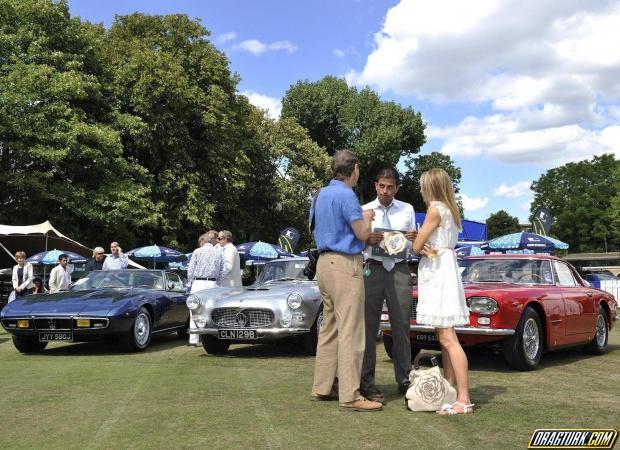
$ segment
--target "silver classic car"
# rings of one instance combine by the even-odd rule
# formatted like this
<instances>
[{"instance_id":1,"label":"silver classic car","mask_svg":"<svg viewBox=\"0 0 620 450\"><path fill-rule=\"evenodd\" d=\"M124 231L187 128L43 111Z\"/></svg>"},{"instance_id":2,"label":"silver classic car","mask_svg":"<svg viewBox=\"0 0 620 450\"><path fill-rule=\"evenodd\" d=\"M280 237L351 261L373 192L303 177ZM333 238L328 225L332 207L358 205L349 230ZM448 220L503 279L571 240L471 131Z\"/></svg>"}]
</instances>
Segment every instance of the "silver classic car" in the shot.
<instances>
[{"instance_id":1,"label":"silver classic car","mask_svg":"<svg viewBox=\"0 0 620 450\"><path fill-rule=\"evenodd\" d=\"M308 258L297 257L270 261L264 267L254 284L246 288L215 288L203 290L190 295L186 303L197 327L191 327L188 333L201 335L202 345L208 354L221 354L226 352L232 343L258 343L292 337L298 339L307 353L315 355L318 333L322 319L322 301L316 281L310 281L304 276L303 271L308 262Z\"/></svg>"}]
</instances>

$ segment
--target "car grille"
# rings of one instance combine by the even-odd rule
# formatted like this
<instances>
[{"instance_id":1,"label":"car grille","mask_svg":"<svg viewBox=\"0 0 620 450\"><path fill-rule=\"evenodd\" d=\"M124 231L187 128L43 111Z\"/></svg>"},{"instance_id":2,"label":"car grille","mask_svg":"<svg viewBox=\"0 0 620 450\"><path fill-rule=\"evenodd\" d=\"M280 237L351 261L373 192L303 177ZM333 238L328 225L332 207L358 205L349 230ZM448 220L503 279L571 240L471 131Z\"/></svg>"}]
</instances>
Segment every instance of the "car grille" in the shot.
<instances>
[{"instance_id":1,"label":"car grille","mask_svg":"<svg viewBox=\"0 0 620 450\"><path fill-rule=\"evenodd\" d=\"M411 319L412 320L416 321L417 319L417 310L418 300L417 298L413 298L412 302Z\"/></svg>"},{"instance_id":2,"label":"car grille","mask_svg":"<svg viewBox=\"0 0 620 450\"><path fill-rule=\"evenodd\" d=\"M212 315L213 321L218 327L237 328L253 328L269 326L274 322L274 315L273 311L269 309L249 308L218 308L213 310Z\"/></svg>"},{"instance_id":3,"label":"car grille","mask_svg":"<svg viewBox=\"0 0 620 450\"><path fill-rule=\"evenodd\" d=\"M51 317L49 318L38 318L34 319L35 325L35 329L40 330L72 330L72 318L62 317Z\"/></svg>"}]
</instances>

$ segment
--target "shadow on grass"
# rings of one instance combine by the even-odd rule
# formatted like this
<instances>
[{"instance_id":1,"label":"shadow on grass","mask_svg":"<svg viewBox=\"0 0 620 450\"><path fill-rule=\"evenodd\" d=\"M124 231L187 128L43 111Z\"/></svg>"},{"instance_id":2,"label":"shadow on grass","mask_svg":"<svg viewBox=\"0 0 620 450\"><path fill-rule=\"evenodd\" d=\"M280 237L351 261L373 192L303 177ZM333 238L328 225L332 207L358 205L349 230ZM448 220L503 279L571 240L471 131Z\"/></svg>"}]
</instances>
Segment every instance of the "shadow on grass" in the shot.
<instances>
[{"instance_id":1,"label":"shadow on grass","mask_svg":"<svg viewBox=\"0 0 620 450\"><path fill-rule=\"evenodd\" d=\"M124 350L120 343L110 340L111 341L91 342L70 344L66 344L56 347L44 349L44 354L49 355L69 356L73 355L86 356L90 356L113 355L131 353ZM148 348L143 353L155 353L169 350L173 348L186 345L187 341L179 339L175 334L153 336Z\"/></svg>"},{"instance_id":2,"label":"shadow on grass","mask_svg":"<svg viewBox=\"0 0 620 450\"><path fill-rule=\"evenodd\" d=\"M257 358L264 359L282 357L305 358L315 358L305 353L301 344L294 341L283 341L285 340L253 345L241 344L231 346L229 350L225 354L219 355L208 355L210 356L239 358L237 357L248 358Z\"/></svg>"}]
</instances>

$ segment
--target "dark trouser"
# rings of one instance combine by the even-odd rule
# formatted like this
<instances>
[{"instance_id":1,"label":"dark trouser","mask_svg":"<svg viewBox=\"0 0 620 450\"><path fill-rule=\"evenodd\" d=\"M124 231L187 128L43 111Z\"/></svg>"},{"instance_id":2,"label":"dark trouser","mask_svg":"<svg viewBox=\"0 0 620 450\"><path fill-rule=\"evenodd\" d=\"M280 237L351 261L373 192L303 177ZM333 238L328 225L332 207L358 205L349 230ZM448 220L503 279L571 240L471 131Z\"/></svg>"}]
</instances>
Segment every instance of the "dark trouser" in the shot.
<instances>
[{"instance_id":1,"label":"dark trouser","mask_svg":"<svg viewBox=\"0 0 620 450\"><path fill-rule=\"evenodd\" d=\"M392 356L396 382L400 385L408 381L411 368L410 319L412 304L412 289L409 283L410 275L407 263L399 263L389 272L384 269L382 265L370 264L371 274L365 280L365 312L366 344L362 370L362 381L375 385L376 345L376 339L379 329L380 319L384 298L388 308L392 332L393 344Z\"/></svg>"}]
</instances>

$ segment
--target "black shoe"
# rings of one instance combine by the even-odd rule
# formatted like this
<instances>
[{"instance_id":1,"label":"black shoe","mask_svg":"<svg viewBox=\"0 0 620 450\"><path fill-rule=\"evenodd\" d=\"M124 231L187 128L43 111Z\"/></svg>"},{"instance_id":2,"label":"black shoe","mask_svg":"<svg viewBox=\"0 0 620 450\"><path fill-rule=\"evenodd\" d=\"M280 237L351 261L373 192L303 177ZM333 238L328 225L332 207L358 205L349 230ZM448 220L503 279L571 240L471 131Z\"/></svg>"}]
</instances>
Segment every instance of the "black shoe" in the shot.
<instances>
[{"instance_id":1,"label":"black shoe","mask_svg":"<svg viewBox=\"0 0 620 450\"><path fill-rule=\"evenodd\" d=\"M398 392L401 396L402 395L406 394L407 391L410 386L410 382L408 381L398 386Z\"/></svg>"}]
</instances>

